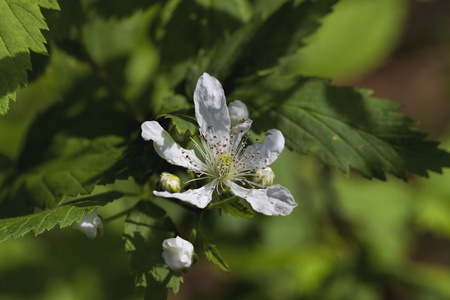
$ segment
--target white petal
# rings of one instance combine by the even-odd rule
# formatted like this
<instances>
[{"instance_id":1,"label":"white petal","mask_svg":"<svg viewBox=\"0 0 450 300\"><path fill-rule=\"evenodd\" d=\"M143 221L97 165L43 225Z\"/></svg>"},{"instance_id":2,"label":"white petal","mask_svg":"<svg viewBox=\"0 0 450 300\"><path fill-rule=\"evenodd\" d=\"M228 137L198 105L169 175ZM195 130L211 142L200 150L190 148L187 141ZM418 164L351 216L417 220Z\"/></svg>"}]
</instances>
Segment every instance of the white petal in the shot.
<instances>
[{"instance_id":1,"label":"white petal","mask_svg":"<svg viewBox=\"0 0 450 300\"><path fill-rule=\"evenodd\" d=\"M212 199L212 194L215 188L216 183L213 181L198 189L192 189L182 193L171 193L163 191L154 191L153 194L157 196L168 198L175 198L192 204L200 208L205 208Z\"/></svg>"},{"instance_id":2,"label":"white petal","mask_svg":"<svg viewBox=\"0 0 450 300\"><path fill-rule=\"evenodd\" d=\"M219 81L215 78L206 73L204 73L199 79L194 93L195 113L197 119L200 127L200 133L205 136L207 135L208 140L213 138L214 142L219 140L223 140L229 136L230 124L230 118L223 89ZM217 136L217 139L212 137Z\"/></svg>"},{"instance_id":3,"label":"white petal","mask_svg":"<svg viewBox=\"0 0 450 300\"><path fill-rule=\"evenodd\" d=\"M276 129L271 129L266 133L267 135L262 143L256 143L247 147L244 152L244 156L246 155L250 158L245 162L249 168L262 168L274 162L278 157L284 148L285 140L282 133Z\"/></svg>"},{"instance_id":4,"label":"white petal","mask_svg":"<svg viewBox=\"0 0 450 300\"><path fill-rule=\"evenodd\" d=\"M252 120L248 119L242 119L242 122L233 127L231 133L234 138L233 139L233 150L234 154L236 152L236 148L240 146L240 143L244 135L248 132L251 127L252 123Z\"/></svg>"},{"instance_id":5,"label":"white petal","mask_svg":"<svg viewBox=\"0 0 450 300\"><path fill-rule=\"evenodd\" d=\"M230 115L231 125L232 126L236 125L240 121L249 117L249 114L247 106L243 102L239 100L235 100L228 105L229 115Z\"/></svg>"},{"instance_id":6,"label":"white petal","mask_svg":"<svg viewBox=\"0 0 450 300\"><path fill-rule=\"evenodd\" d=\"M196 156L194 151L185 149L180 146L175 142L167 131L163 129L159 123L155 121L146 121L141 125L142 131L142 136L144 140L153 140L155 150L162 158L166 159L169 163L187 168L193 170L199 170L203 164Z\"/></svg>"},{"instance_id":7,"label":"white petal","mask_svg":"<svg viewBox=\"0 0 450 300\"><path fill-rule=\"evenodd\" d=\"M264 189L246 189L230 181L228 184L232 193L237 196L243 198L248 201L254 210L263 214L272 216L277 215L285 216L290 214L297 204L288 189L280 185L276 184Z\"/></svg>"}]
</instances>

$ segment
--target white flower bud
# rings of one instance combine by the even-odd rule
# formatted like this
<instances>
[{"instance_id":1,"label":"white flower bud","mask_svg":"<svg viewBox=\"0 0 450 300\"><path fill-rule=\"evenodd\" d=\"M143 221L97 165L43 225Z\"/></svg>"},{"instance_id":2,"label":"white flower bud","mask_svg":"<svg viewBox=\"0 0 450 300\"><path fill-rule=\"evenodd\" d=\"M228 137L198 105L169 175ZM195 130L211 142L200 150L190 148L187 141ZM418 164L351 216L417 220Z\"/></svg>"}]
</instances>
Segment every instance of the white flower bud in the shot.
<instances>
[{"instance_id":1,"label":"white flower bud","mask_svg":"<svg viewBox=\"0 0 450 300\"><path fill-rule=\"evenodd\" d=\"M240 123L241 120L246 119L249 117L249 113L247 107L243 102L239 100L235 100L229 104L228 108L232 127L239 123Z\"/></svg>"},{"instance_id":2,"label":"white flower bud","mask_svg":"<svg viewBox=\"0 0 450 300\"><path fill-rule=\"evenodd\" d=\"M262 169L257 169L255 172L254 179L253 181L259 184L266 186L271 186L275 177L275 175L271 168L270 167L266 167Z\"/></svg>"},{"instance_id":3,"label":"white flower bud","mask_svg":"<svg viewBox=\"0 0 450 300\"><path fill-rule=\"evenodd\" d=\"M179 193L181 190L181 184L180 180L177 176L167 172L162 172L161 176L160 174L161 189L168 192L173 193Z\"/></svg>"},{"instance_id":4,"label":"white flower bud","mask_svg":"<svg viewBox=\"0 0 450 300\"><path fill-rule=\"evenodd\" d=\"M165 262L171 270L177 271L190 268L194 261L195 254L193 245L189 242L177 236L176 238L172 238L164 240L162 244L163 250L162 256L163 256Z\"/></svg>"},{"instance_id":5,"label":"white flower bud","mask_svg":"<svg viewBox=\"0 0 450 300\"><path fill-rule=\"evenodd\" d=\"M81 220L77 223L72 224L72 228L73 228L82 232L85 237L89 239L93 239L98 236L101 236L103 233L103 226L102 222L100 218L97 214L97 208L94 208L90 213L86 213L82 216Z\"/></svg>"}]
</instances>

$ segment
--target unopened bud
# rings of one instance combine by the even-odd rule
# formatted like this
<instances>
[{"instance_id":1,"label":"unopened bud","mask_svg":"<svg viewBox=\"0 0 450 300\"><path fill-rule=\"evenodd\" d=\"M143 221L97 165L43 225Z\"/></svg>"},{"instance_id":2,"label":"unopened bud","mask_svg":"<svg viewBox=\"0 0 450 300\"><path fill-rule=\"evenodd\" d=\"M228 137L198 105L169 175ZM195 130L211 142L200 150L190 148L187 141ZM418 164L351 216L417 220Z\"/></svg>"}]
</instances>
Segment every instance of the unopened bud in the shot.
<instances>
[{"instance_id":1,"label":"unopened bud","mask_svg":"<svg viewBox=\"0 0 450 300\"><path fill-rule=\"evenodd\" d=\"M274 183L273 182L275 175L271 168L269 167L264 167L266 168L256 170L254 176L254 182L265 186L270 186Z\"/></svg>"},{"instance_id":2,"label":"unopened bud","mask_svg":"<svg viewBox=\"0 0 450 300\"><path fill-rule=\"evenodd\" d=\"M237 124L246 119L249 117L249 113L247 107L243 102L239 100L235 100L228 105L228 107L231 123L231 127L233 127Z\"/></svg>"},{"instance_id":3,"label":"unopened bud","mask_svg":"<svg viewBox=\"0 0 450 300\"><path fill-rule=\"evenodd\" d=\"M89 239L94 239L95 237L103 235L103 226L101 218L97 215L97 208L94 208L90 213L86 213L84 214L79 222L73 224L72 227L73 228L82 232L85 237Z\"/></svg>"},{"instance_id":4,"label":"unopened bud","mask_svg":"<svg viewBox=\"0 0 450 300\"><path fill-rule=\"evenodd\" d=\"M175 271L185 271L190 268L192 264L196 262L197 258L196 254L194 252L194 248L192 244L188 241L181 238L182 237L177 236L176 238L171 238L164 240L162 244L163 250L162 256L163 256L165 262L169 267L171 269Z\"/></svg>"},{"instance_id":5,"label":"unopened bud","mask_svg":"<svg viewBox=\"0 0 450 300\"><path fill-rule=\"evenodd\" d=\"M181 190L181 184L180 180L177 176L167 172L163 172L161 175L161 180L160 178L161 185L161 189L168 192L173 193L179 193Z\"/></svg>"}]
</instances>

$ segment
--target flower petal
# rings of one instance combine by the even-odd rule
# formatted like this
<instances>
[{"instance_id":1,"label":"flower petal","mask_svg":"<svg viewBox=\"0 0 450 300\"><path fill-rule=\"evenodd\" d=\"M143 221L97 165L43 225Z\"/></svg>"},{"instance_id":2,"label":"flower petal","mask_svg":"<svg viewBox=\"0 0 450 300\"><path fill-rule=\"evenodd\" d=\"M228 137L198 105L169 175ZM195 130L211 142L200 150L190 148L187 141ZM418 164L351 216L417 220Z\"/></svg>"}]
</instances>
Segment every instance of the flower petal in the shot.
<instances>
[{"instance_id":1,"label":"flower petal","mask_svg":"<svg viewBox=\"0 0 450 300\"><path fill-rule=\"evenodd\" d=\"M223 89L219 81L215 78L206 73L204 73L199 79L194 93L195 113L197 119L200 127L200 133L209 140L213 138L213 142L224 140L229 136L230 124L230 120L229 113ZM212 137L217 136L217 138Z\"/></svg>"},{"instance_id":2,"label":"flower petal","mask_svg":"<svg viewBox=\"0 0 450 300\"><path fill-rule=\"evenodd\" d=\"M256 143L247 147L244 152L243 156L248 158L245 162L248 168L262 168L274 162L278 157L284 148L285 140L282 133L276 129L271 129L266 132L266 136L262 143Z\"/></svg>"},{"instance_id":3,"label":"flower petal","mask_svg":"<svg viewBox=\"0 0 450 300\"><path fill-rule=\"evenodd\" d=\"M231 128L231 137L233 141L233 153L236 153L237 149L240 145L240 143L245 134L248 132L251 127L252 123L252 120L248 119L242 119L242 122Z\"/></svg>"},{"instance_id":4,"label":"flower petal","mask_svg":"<svg viewBox=\"0 0 450 300\"><path fill-rule=\"evenodd\" d=\"M232 193L237 196L245 199L252 207L256 211L264 214L273 216L276 215L280 215L285 216L290 214L297 204L288 189L278 184L270 186L265 189L247 189L238 185L233 182L229 182L228 185Z\"/></svg>"},{"instance_id":5,"label":"flower petal","mask_svg":"<svg viewBox=\"0 0 450 300\"><path fill-rule=\"evenodd\" d=\"M162 158L166 159L169 163L187 168L193 170L199 170L203 164L197 157L194 151L185 149L180 146L175 142L167 131L163 129L159 123L155 121L146 121L141 125L142 131L142 136L144 140L153 140L155 150Z\"/></svg>"},{"instance_id":6,"label":"flower petal","mask_svg":"<svg viewBox=\"0 0 450 300\"><path fill-rule=\"evenodd\" d=\"M229 114L231 122L231 126L234 126L240 122L241 120L246 119L249 117L249 113L246 104L239 100L235 100L228 105Z\"/></svg>"},{"instance_id":7,"label":"flower petal","mask_svg":"<svg viewBox=\"0 0 450 300\"><path fill-rule=\"evenodd\" d=\"M169 198L175 198L192 204L200 208L205 208L212 199L212 194L214 191L216 183L213 181L200 188L188 190L182 193L171 193L163 191L153 191L153 194L160 197Z\"/></svg>"}]
</instances>

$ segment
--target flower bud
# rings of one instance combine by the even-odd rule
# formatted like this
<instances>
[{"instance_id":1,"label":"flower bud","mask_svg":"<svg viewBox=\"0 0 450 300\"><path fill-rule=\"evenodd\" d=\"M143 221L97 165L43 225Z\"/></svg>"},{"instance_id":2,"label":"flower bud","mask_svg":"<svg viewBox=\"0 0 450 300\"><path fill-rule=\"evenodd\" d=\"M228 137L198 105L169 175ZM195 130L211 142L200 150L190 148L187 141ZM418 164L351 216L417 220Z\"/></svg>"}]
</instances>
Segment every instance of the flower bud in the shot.
<instances>
[{"instance_id":1,"label":"flower bud","mask_svg":"<svg viewBox=\"0 0 450 300\"><path fill-rule=\"evenodd\" d=\"M270 186L273 184L273 180L275 176L275 175L271 168L270 167L266 167L262 169L257 169L255 172L253 179L254 182L265 186Z\"/></svg>"},{"instance_id":2,"label":"flower bud","mask_svg":"<svg viewBox=\"0 0 450 300\"><path fill-rule=\"evenodd\" d=\"M195 255L193 246L190 242L183 239L178 236L175 238L171 238L164 240L162 244L163 250L162 256L163 256L165 262L171 270L178 271L190 268L194 261Z\"/></svg>"},{"instance_id":3,"label":"flower bud","mask_svg":"<svg viewBox=\"0 0 450 300\"><path fill-rule=\"evenodd\" d=\"M95 237L103 235L103 226L101 218L97 215L97 208L94 208L90 213L86 213L82 216L81 220L77 223L72 224L72 228L73 228L82 232L85 237L89 239L94 239Z\"/></svg>"},{"instance_id":4,"label":"flower bud","mask_svg":"<svg viewBox=\"0 0 450 300\"><path fill-rule=\"evenodd\" d=\"M167 172L162 172L160 176L161 188L164 192L165 191L172 193L179 193L181 190L181 184L180 180L177 176Z\"/></svg>"},{"instance_id":5,"label":"flower bud","mask_svg":"<svg viewBox=\"0 0 450 300\"><path fill-rule=\"evenodd\" d=\"M249 114L247 107L243 102L239 100L236 100L232 102L228 106L231 123L231 127L233 127L241 121L248 118Z\"/></svg>"}]
</instances>

